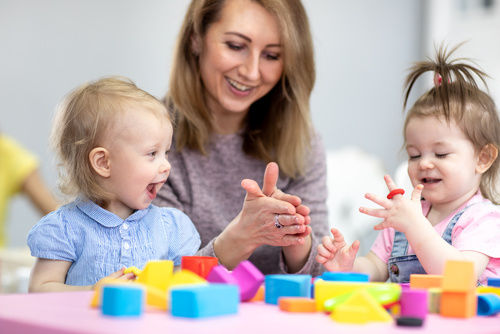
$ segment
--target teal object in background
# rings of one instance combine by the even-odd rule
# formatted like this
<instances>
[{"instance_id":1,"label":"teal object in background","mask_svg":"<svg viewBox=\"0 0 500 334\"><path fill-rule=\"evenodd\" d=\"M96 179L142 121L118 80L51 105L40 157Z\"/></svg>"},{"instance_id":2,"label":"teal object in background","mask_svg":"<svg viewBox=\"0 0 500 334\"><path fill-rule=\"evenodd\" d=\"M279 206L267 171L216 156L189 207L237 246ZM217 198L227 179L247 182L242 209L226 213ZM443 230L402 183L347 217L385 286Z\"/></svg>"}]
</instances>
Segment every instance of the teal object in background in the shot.
<instances>
[{"instance_id":1,"label":"teal object in background","mask_svg":"<svg viewBox=\"0 0 500 334\"><path fill-rule=\"evenodd\" d=\"M369 276L368 274L349 272L325 272L319 277L325 281L339 281L360 282L369 282Z\"/></svg>"},{"instance_id":2,"label":"teal object in background","mask_svg":"<svg viewBox=\"0 0 500 334\"><path fill-rule=\"evenodd\" d=\"M281 275L265 275L265 303L277 305L279 297L305 297L310 298L311 294L311 285L312 275L289 275L283 274Z\"/></svg>"},{"instance_id":3,"label":"teal object in background","mask_svg":"<svg viewBox=\"0 0 500 334\"><path fill-rule=\"evenodd\" d=\"M206 285L198 285L178 287L172 288L170 292L170 308L172 316L190 318L201 318L225 315L236 314L238 311L238 306L240 301L239 286L232 284L210 284Z\"/></svg>"},{"instance_id":4,"label":"teal object in background","mask_svg":"<svg viewBox=\"0 0 500 334\"><path fill-rule=\"evenodd\" d=\"M144 307L144 289L139 286L118 285L120 286L102 286L102 299L101 310L103 315L116 316L138 316L142 315Z\"/></svg>"}]
</instances>

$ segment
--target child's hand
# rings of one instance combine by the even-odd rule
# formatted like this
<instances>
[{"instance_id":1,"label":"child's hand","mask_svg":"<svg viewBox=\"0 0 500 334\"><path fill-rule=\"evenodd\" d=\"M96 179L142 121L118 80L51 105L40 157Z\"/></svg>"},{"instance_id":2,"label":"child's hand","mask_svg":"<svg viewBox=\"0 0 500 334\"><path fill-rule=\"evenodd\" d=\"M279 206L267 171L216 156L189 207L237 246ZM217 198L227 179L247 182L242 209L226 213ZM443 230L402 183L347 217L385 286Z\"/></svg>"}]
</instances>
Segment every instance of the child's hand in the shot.
<instances>
[{"instance_id":1,"label":"child's hand","mask_svg":"<svg viewBox=\"0 0 500 334\"><path fill-rule=\"evenodd\" d=\"M322 243L318 247L318 254L316 258L316 261L321 264L329 271L351 271L356 257L357 252L359 249L360 242L357 240L348 248L343 236L338 229L332 228L331 230L333 238L326 236L322 239Z\"/></svg>"},{"instance_id":2,"label":"child's hand","mask_svg":"<svg viewBox=\"0 0 500 334\"><path fill-rule=\"evenodd\" d=\"M365 214L375 217L382 218L383 222L374 227L375 230L380 230L391 227L405 234L409 227L413 225L412 223L417 221L423 217L421 205L420 201L423 185L419 184L414 189L410 199L405 198L400 194L395 195L391 200L384 197L377 196L369 193L365 195L366 198L383 207L382 209L379 209L360 207L359 211ZM385 174L384 179L389 190L391 191L397 188L390 176L386 175Z\"/></svg>"},{"instance_id":3,"label":"child's hand","mask_svg":"<svg viewBox=\"0 0 500 334\"><path fill-rule=\"evenodd\" d=\"M123 268L103 278L103 279L107 279L109 278L113 279L128 280L134 280L136 276L135 275L133 272L130 272L125 274L124 272L126 268L124 266Z\"/></svg>"}]
</instances>

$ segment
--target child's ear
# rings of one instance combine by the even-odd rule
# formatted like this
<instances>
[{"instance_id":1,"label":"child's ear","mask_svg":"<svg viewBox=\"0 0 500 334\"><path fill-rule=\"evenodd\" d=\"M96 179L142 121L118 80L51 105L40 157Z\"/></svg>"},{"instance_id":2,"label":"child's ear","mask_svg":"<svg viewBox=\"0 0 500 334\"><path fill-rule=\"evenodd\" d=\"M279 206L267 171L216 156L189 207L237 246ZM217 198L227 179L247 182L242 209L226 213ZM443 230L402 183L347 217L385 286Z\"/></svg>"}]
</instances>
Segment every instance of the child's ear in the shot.
<instances>
[{"instance_id":1,"label":"child's ear","mask_svg":"<svg viewBox=\"0 0 500 334\"><path fill-rule=\"evenodd\" d=\"M89 160L92 167L97 174L107 179L110 175L109 152L105 148L101 147L94 147L89 154Z\"/></svg>"},{"instance_id":2,"label":"child's ear","mask_svg":"<svg viewBox=\"0 0 500 334\"><path fill-rule=\"evenodd\" d=\"M191 53L196 56L199 56L201 52L202 45L202 41L201 37L197 34L192 34L190 39L191 43Z\"/></svg>"},{"instance_id":3,"label":"child's ear","mask_svg":"<svg viewBox=\"0 0 500 334\"><path fill-rule=\"evenodd\" d=\"M476 168L476 172L480 174L482 174L486 172L491 166L497 158L498 156L498 148L492 144L488 144L483 147L479 153L478 158L478 160Z\"/></svg>"}]
</instances>

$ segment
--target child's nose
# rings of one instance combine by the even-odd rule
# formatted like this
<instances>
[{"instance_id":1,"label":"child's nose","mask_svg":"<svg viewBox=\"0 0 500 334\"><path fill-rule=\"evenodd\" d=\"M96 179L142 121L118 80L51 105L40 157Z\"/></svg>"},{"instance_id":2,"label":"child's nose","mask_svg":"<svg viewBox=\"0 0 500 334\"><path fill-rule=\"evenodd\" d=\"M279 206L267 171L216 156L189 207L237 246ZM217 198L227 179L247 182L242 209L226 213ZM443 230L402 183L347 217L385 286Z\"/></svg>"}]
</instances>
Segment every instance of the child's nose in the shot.
<instances>
[{"instance_id":1,"label":"child's nose","mask_svg":"<svg viewBox=\"0 0 500 334\"><path fill-rule=\"evenodd\" d=\"M420 165L418 166L422 169L430 169L434 168L434 164L432 160L433 159L431 159L424 157L420 160Z\"/></svg>"},{"instance_id":2,"label":"child's nose","mask_svg":"<svg viewBox=\"0 0 500 334\"><path fill-rule=\"evenodd\" d=\"M168 160L165 158L162 162L160 166L160 168L159 172L162 173L168 173L170 171L171 167L171 166Z\"/></svg>"}]
</instances>

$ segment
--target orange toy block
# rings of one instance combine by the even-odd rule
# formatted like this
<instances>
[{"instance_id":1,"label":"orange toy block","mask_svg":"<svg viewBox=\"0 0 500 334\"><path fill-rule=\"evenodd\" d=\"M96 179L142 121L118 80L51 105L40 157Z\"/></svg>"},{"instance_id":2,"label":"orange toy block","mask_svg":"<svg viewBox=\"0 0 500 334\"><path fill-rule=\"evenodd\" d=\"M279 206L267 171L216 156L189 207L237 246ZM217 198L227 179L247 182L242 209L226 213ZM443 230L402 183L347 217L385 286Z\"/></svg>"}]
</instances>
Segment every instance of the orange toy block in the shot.
<instances>
[{"instance_id":1,"label":"orange toy block","mask_svg":"<svg viewBox=\"0 0 500 334\"><path fill-rule=\"evenodd\" d=\"M443 277L442 275L436 275L416 274L411 274L410 277L410 287L413 288L427 289L432 288L441 288Z\"/></svg>"},{"instance_id":2,"label":"orange toy block","mask_svg":"<svg viewBox=\"0 0 500 334\"><path fill-rule=\"evenodd\" d=\"M316 304L314 299L302 297L303 298L297 297L282 297L278 299L278 303L280 310L289 312L306 313L311 313L316 312Z\"/></svg>"},{"instance_id":3,"label":"orange toy block","mask_svg":"<svg viewBox=\"0 0 500 334\"><path fill-rule=\"evenodd\" d=\"M443 316L450 317L467 318L475 316L477 311L477 297L474 290L470 290L469 292L455 292L443 291L441 295L441 299L440 314Z\"/></svg>"},{"instance_id":4,"label":"orange toy block","mask_svg":"<svg viewBox=\"0 0 500 334\"><path fill-rule=\"evenodd\" d=\"M462 261L448 260L445 264L444 273L442 283L442 288L443 292L470 292L471 290L475 290L476 284L476 278L474 270L474 263L470 261Z\"/></svg>"},{"instance_id":5,"label":"orange toy block","mask_svg":"<svg viewBox=\"0 0 500 334\"><path fill-rule=\"evenodd\" d=\"M262 285L261 285L256 293L253 298L249 300L249 302L264 301L265 295L265 288L264 284Z\"/></svg>"}]
</instances>

